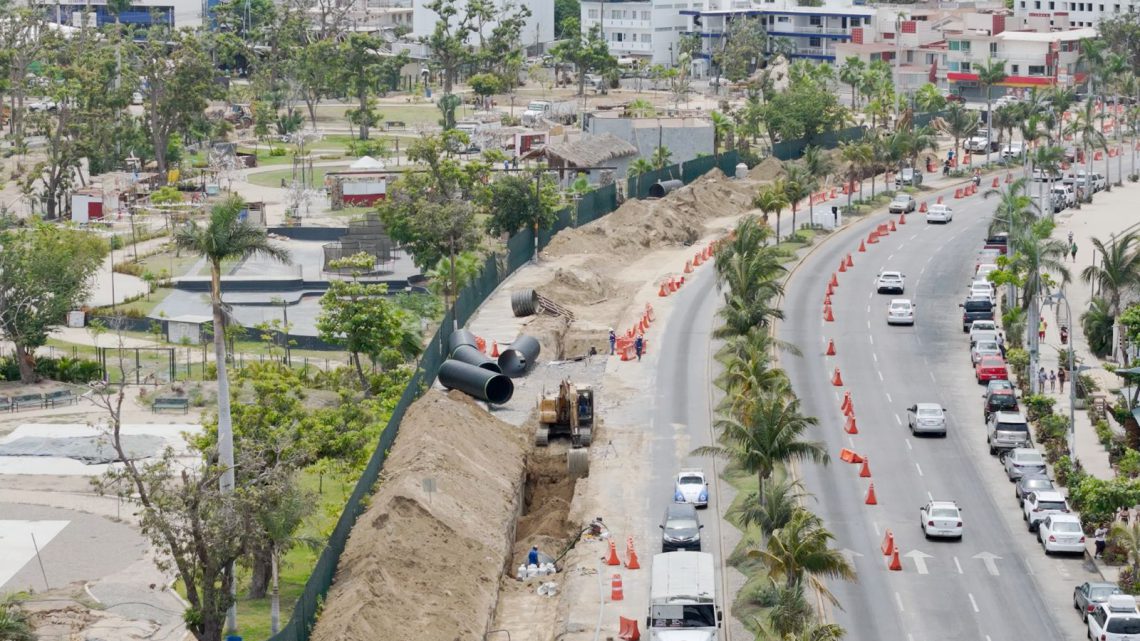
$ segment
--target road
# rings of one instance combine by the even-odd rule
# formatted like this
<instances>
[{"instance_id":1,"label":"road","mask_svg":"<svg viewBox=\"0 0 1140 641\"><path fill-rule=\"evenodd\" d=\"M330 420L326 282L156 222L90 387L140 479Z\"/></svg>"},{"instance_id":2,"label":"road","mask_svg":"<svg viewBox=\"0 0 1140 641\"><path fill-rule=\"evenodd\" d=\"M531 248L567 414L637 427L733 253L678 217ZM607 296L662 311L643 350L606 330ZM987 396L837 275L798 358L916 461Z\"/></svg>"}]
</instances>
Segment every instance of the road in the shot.
<instances>
[{"instance_id":1,"label":"road","mask_svg":"<svg viewBox=\"0 0 1140 641\"><path fill-rule=\"evenodd\" d=\"M995 457L988 454L980 405L982 388L975 383L959 309L993 205L980 196L946 201L956 208L954 222L943 227L924 224L921 215L908 216L908 223L861 254L856 249L873 225L887 221L886 215L874 216L817 249L789 281L779 336L801 347L803 358L785 357L782 361L807 411L820 419L817 434L834 458L830 466L804 465L801 469L806 488L817 496L815 508L836 535L836 546L849 551L859 576L858 584L836 584L832 588L844 609L832 612L852 640L904 639L908 641L1036 639L1082 639L1085 630L1070 607L1072 586L1082 581L1100 579L1080 558L1046 558L1033 535L1027 533L1009 483ZM918 520L918 508L931 497L960 503L967 531L962 542L924 541ZM884 310L891 296L875 294L872 280L882 269L897 269L907 275L907 294L918 305L915 327L887 327ZM949 436L944 439L918 439L908 436L905 408L916 402L939 402L949 410ZM833 302L834 323L822 321L822 302L831 273L850 252L856 266L841 274ZM879 547L888 528L903 553L903 571L889 572ZM851 391L859 434L845 435L840 407L841 391ZM872 479L858 478L858 467L838 461L840 447L868 456ZM864 505L869 480L873 482L879 505ZM846 387L834 387L829 380L838 366ZM837 356L824 357L827 339L835 339Z\"/></svg>"}]
</instances>

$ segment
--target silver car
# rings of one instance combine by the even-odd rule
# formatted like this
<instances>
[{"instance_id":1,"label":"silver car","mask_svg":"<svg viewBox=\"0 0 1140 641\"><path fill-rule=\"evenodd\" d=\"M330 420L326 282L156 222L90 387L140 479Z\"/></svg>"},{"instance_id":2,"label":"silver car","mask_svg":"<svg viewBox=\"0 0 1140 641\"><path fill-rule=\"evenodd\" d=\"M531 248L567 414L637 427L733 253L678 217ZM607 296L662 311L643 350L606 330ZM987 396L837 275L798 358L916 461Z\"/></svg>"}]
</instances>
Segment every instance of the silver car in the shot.
<instances>
[{"instance_id":1,"label":"silver car","mask_svg":"<svg viewBox=\"0 0 1140 641\"><path fill-rule=\"evenodd\" d=\"M901 214L915 211L916 207L916 201L910 194L897 194L889 204L888 208L890 213L894 214L896 213Z\"/></svg>"},{"instance_id":2,"label":"silver car","mask_svg":"<svg viewBox=\"0 0 1140 641\"><path fill-rule=\"evenodd\" d=\"M981 341L973 344L971 348L971 363L976 366L983 356L988 355L1002 355L999 344L992 341Z\"/></svg>"},{"instance_id":3,"label":"silver car","mask_svg":"<svg viewBox=\"0 0 1140 641\"><path fill-rule=\"evenodd\" d=\"M1011 482L1016 481L1025 475L1044 475L1046 471L1046 462L1042 453L1033 448L1014 448L1004 457L1003 464L1008 478Z\"/></svg>"},{"instance_id":4,"label":"silver car","mask_svg":"<svg viewBox=\"0 0 1140 641\"><path fill-rule=\"evenodd\" d=\"M911 433L915 435L926 434L936 434L945 437L947 433L945 411L938 403L918 403L908 408L908 422Z\"/></svg>"}]
</instances>

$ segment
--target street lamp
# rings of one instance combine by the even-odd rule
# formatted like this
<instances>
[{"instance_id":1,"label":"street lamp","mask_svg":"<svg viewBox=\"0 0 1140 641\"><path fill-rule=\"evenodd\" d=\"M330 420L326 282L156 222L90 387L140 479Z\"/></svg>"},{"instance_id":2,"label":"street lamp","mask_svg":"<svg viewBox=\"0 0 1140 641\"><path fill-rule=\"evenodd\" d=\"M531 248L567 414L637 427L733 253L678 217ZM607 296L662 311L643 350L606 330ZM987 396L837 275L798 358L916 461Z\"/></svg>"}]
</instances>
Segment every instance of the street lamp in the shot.
<instances>
[{"instance_id":1,"label":"street lamp","mask_svg":"<svg viewBox=\"0 0 1140 641\"><path fill-rule=\"evenodd\" d=\"M1085 366L1077 366L1075 362L1073 335L1070 333L1067 340L1068 352L1068 363L1070 390L1068 445L1070 462L1075 468L1078 462L1075 445L1075 409L1077 378L1079 374L1092 368ZM1073 331L1072 322L1071 307L1062 290L1055 293L1045 297L1043 304L1049 306L1063 302L1066 315L1066 327L1069 332ZM1035 372L1030 372L1030 376L1036 376Z\"/></svg>"}]
</instances>

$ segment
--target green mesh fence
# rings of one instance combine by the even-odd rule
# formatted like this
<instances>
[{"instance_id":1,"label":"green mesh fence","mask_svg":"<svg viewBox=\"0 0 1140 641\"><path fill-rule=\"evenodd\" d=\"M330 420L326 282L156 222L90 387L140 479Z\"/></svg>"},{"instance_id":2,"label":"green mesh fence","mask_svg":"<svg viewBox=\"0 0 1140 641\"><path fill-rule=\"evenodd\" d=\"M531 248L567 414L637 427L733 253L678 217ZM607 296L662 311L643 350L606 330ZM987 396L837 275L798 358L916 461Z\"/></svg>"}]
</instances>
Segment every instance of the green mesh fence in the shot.
<instances>
[{"instance_id":1,"label":"green mesh fence","mask_svg":"<svg viewBox=\"0 0 1140 641\"><path fill-rule=\"evenodd\" d=\"M495 254L488 256L482 272L461 291L454 302L453 311L445 314L439 329L428 344L417 365L417 369L398 402L371 458L357 483L288 620L270 641L308 641L323 601L334 578L338 562L356 519L363 510L365 498L371 495L406 410L433 382L446 355L446 341L454 320L462 327L502 281L532 258L534 249L534 230L524 230L508 239L506 257ZM539 233L540 246L545 246L557 232L568 227L584 225L617 209L616 185L608 185L585 195L578 203L576 216L568 209L560 211L554 228ZM719 158L702 158L646 175L644 194L653 183L651 175L661 179L684 178L687 183L716 166L733 168L737 162L735 151Z\"/></svg>"}]
</instances>

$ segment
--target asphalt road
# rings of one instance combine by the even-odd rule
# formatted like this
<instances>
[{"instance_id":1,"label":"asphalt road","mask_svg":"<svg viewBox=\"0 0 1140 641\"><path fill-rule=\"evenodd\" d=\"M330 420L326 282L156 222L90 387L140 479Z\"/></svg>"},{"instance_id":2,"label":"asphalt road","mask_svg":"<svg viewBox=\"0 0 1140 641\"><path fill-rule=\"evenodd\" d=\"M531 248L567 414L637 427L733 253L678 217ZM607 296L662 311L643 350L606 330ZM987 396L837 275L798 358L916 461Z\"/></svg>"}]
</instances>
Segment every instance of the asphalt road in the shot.
<instances>
[{"instance_id":1,"label":"asphalt road","mask_svg":"<svg viewBox=\"0 0 1140 641\"><path fill-rule=\"evenodd\" d=\"M1083 639L1084 628L1070 604L1074 584L1100 578L1079 558L1046 558L1034 536L1027 532L1007 478L996 458L989 456L981 411L981 387L975 383L958 306L965 294L993 204L979 195L958 201L948 198L956 216L950 225L927 225L920 215L909 215L907 224L863 253L856 252L860 239L887 215L876 215L812 253L788 284L779 336L800 346L804 356L781 359L807 411L820 419L815 437L825 442L833 460L830 466L805 465L800 468L805 485L817 497L815 507L853 562L860 578L856 584L837 583L831 587L843 607L831 613L852 640L905 639L909 641L1039 639ZM919 524L918 510L929 499L958 501L966 528L962 542L925 541ZM913 438L908 432L906 408L915 402L939 402L949 410L949 436L944 439ZM897 297L911 298L918 306L914 328L886 326L886 302ZM883 269L897 269L907 275L905 297L875 294L873 279ZM823 322L822 303L831 273L850 252L856 266L838 275L839 285L832 299L835 322ZM879 548L889 528L902 552L903 571L890 572ZM840 404L843 391L851 391L859 434L845 435ZM872 479L858 478L859 467L838 461L839 450L846 447L868 457ZM864 504L869 482L873 482L879 505ZM834 367L839 367L845 387L834 387L830 381ZM837 356L825 357L827 339L835 339ZM939 191L924 196L932 202Z\"/></svg>"}]
</instances>

